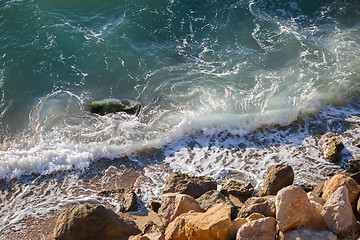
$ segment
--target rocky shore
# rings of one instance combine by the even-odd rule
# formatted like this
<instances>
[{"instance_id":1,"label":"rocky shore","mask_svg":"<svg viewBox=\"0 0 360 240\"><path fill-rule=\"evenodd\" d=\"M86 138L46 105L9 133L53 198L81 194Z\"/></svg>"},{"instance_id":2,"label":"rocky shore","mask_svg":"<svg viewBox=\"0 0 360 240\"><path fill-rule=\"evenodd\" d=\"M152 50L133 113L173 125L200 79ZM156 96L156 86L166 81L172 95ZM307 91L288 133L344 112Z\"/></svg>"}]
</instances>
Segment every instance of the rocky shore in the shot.
<instances>
[{"instance_id":1,"label":"rocky shore","mask_svg":"<svg viewBox=\"0 0 360 240\"><path fill-rule=\"evenodd\" d=\"M157 239L200 239L287 239L359 239L360 226L358 222L360 218L360 201L359 197L360 189L360 174L357 159L351 159L349 165L353 175L346 171L336 174L317 186L298 186L293 184L295 174L291 166L281 165L275 165L269 166L260 191L256 193L251 183L241 184L235 181L230 180L220 186L214 179L207 177L193 176L176 172L171 174L166 181L160 201L153 201L145 208L132 188L123 189L105 190L99 193L99 197L117 199L123 206L118 214L102 205L94 204L82 204L68 206L59 216L51 239L130 239L134 240ZM336 134L330 133L324 135L319 143L326 158L332 162L337 162L342 146L341 141Z\"/></svg>"}]
</instances>

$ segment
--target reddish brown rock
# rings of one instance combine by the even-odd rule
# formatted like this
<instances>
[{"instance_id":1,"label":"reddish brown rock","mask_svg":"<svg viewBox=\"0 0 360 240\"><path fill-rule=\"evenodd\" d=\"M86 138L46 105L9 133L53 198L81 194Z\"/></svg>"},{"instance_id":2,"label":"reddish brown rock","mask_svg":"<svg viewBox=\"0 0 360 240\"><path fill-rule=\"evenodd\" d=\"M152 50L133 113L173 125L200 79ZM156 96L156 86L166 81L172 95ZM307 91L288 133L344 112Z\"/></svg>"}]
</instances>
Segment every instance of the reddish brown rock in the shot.
<instances>
[{"instance_id":1,"label":"reddish brown rock","mask_svg":"<svg viewBox=\"0 0 360 240\"><path fill-rule=\"evenodd\" d=\"M185 232L185 225L194 217L202 213L194 212L196 211L192 211L182 214L174 219L172 222L170 222L165 231L165 239L168 240L182 240L186 239Z\"/></svg>"},{"instance_id":2,"label":"reddish brown rock","mask_svg":"<svg viewBox=\"0 0 360 240\"><path fill-rule=\"evenodd\" d=\"M159 216L164 225L166 226L179 215L189 212L190 210L194 210L196 212L202 212L202 210L194 198L188 195L184 194L173 193L169 193L167 194L163 194L161 201L161 206L158 211Z\"/></svg>"},{"instance_id":3,"label":"reddish brown rock","mask_svg":"<svg viewBox=\"0 0 360 240\"><path fill-rule=\"evenodd\" d=\"M279 190L283 188L292 184L294 180L294 174L293 170L291 166L281 165L271 165L267 170L263 185L262 186L260 190L259 195L261 197L271 195L276 195Z\"/></svg>"},{"instance_id":4,"label":"reddish brown rock","mask_svg":"<svg viewBox=\"0 0 360 240\"><path fill-rule=\"evenodd\" d=\"M218 240L224 240L228 235L229 230L231 225L231 208L229 205L221 203L214 206L209 209L204 213L198 215L194 217L186 224L185 229L185 233L187 238L193 240L203 240L207 239Z\"/></svg>"},{"instance_id":5,"label":"reddish brown rock","mask_svg":"<svg viewBox=\"0 0 360 240\"><path fill-rule=\"evenodd\" d=\"M267 218L263 218L253 221L249 222L245 224L240 227L237 233L236 240L255 240L253 239L260 240L274 240L276 235L276 223L277 225L276 219L275 219L271 217L265 217Z\"/></svg>"},{"instance_id":6,"label":"reddish brown rock","mask_svg":"<svg viewBox=\"0 0 360 240\"><path fill-rule=\"evenodd\" d=\"M267 196L265 197L252 197L246 200L245 202L239 211L237 217L241 218L245 218L249 216L253 213L259 213L267 217L274 217L275 219L276 213L275 200L275 196Z\"/></svg>"},{"instance_id":7,"label":"reddish brown rock","mask_svg":"<svg viewBox=\"0 0 360 240\"><path fill-rule=\"evenodd\" d=\"M133 235L140 232L138 228L134 222L121 217L111 210L101 205L94 205L83 204L67 207L59 216L54 231L54 238L57 240L76 240L99 239L118 238Z\"/></svg>"},{"instance_id":8,"label":"reddish brown rock","mask_svg":"<svg viewBox=\"0 0 360 240\"><path fill-rule=\"evenodd\" d=\"M326 201L329 199L333 192L334 192L341 186L346 186L348 190L348 194L349 200L352 206L355 206L356 204L357 199L360 192L360 186L353 178L345 176L341 174L337 174L328 180L324 183L323 192L322 198Z\"/></svg>"},{"instance_id":9,"label":"reddish brown rock","mask_svg":"<svg viewBox=\"0 0 360 240\"><path fill-rule=\"evenodd\" d=\"M252 221L260 219L260 218L264 218L265 216L259 213L252 213L251 215L246 218L249 222Z\"/></svg>"},{"instance_id":10,"label":"reddish brown rock","mask_svg":"<svg viewBox=\"0 0 360 240\"><path fill-rule=\"evenodd\" d=\"M279 191L276 197L275 203L276 207L276 219L277 219L280 231L285 232L285 231L301 227L303 226L311 219L312 215L311 210L312 210L312 206L309 200L305 191L301 187L295 186L288 186Z\"/></svg>"},{"instance_id":11,"label":"reddish brown rock","mask_svg":"<svg viewBox=\"0 0 360 240\"><path fill-rule=\"evenodd\" d=\"M346 186L341 186L334 192L324 205L322 213L323 218L330 231L336 234L341 234L349 231L353 229L357 224L349 199L348 194L348 190Z\"/></svg>"},{"instance_id":12,"label":"reddish brown rock","mask_svg":"<svg viewBox=\"0 0 360 240\"><path fill-rule=\"evenodd\" d=\"M237 197L247 197L247 198L251 197L254 191L254 188L250 182L247 183L243 185L238 182L233 180L229 180L222 185L221 188L220 192L224 194L230 194Z\"/></svg>"},{"instance_id":13,"label":"reddish brown rock","mask_svg":"<svg viewBox=\"0 0 360 240\"><path fill-rule=\"evenodd\" d=\"M228 238L227 238L228 240L235 239L236 239L236 235L239 228L243 225L249 222L247 221L249 220L242 218L238 218L234 219L231 223L230 230L229 228Z\"/></svg>"}]
</instances>

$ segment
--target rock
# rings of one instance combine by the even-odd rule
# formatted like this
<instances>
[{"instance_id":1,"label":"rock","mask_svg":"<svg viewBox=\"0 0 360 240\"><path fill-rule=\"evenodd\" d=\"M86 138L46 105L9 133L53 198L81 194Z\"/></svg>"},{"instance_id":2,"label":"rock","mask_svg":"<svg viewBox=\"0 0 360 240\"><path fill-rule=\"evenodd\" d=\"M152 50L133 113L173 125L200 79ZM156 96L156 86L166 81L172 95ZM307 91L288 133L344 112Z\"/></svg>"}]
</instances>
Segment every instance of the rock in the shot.
<instances>
[{"instance_id":1,"label":"rock","mask_svg":"<svg viewBox=\"0 0 360 240\"><path fill-rule=\"evenodd\" d=\"M325 182L326 181L322 182L315 187L312 191L313 193L319 197L322 197L323 191L323 187Z\"/></svg>"},{"instance_id":2,"label":"rock","mask_svg":"<svg viewBox=\"0 0 360 240\"><path fill-rule=\"evenodd\" d=\"M89 108L90 112L95 113L101 115L105 115L111 113L121 112L125 112L129 114L138 114L142 105L138 102L133 100L123 99L125 100L113 99L106 99L99 101L95 101L91 103L90 102Z\"/></svg>"},{"instance_id":3,"label":"rock","mask_svg":"<svg viewBox=\"0 0 360 240\"><path fill-rule=\"evenodd\" d=\"M202 210L198 204L193 197L190 196L185 194L173 193L166 193L168 194L163 194L161 201L161 206L158 211L159 216L164 225L166 226L178 216L191 210L193 210L196 212L202 212Z\"/></svg>"},{"instance_id":4,"label":"rock","mask_svg":"<svg viewBox=\"0 0 360 240\"><path fill-rule=\"evenodd\" d=\"M341 234L351 230L356 226L357 222L354 215L349 199L348 194L348 190L346 186L341 186L334 192L324 205L322 213L323 218L330 231L336 234Z\"/></svg>"},{"instance_id":5,"label":"rock","mask_svg":"<svg viewBox=\"0 0 360 240\"><path fill-rule=\"evenodd\" d=\"M202 209L206 211L207 210L212 206L218 203L224 203L230 205L233 209L234 207L234 206L230 200L230 199L226 197L218 191L214 190L210 190L205 193L195 200L199 203L199 204Z\"/></svg>"},{"instance_id":6,"label":"rock","mask_svg":"<svg viewBox=\"0 0 360 240\"><path fill-rule=\"evenodd\" d=\"M360 185L360 170L359 172L351 174L349 177L351 177L353 179Z\"/></svg>"},{"instance_id":7,"label":"rock","mask_svg":"<svg viewBox=\"0 0 360 240\"><path fill-rule=\"evenodd\" d=\"M149 233L158 232L162 232L164 231L163 226L159 226L151 220L145 224L143 232L144 234Z\"/></svg>"},{"instance_id":8,"label":"rock","mask_svg":"<svg viewBox=\"0 0 360 240\"><path fill-rule=\"evenodd\" d=\"M322 136L319 142L322 152L325 157L325 158L329 160L329 162L338 162L340 158L340 153L341 151L344 147L343 142L342 144L340 135L330 132Z\"/></svg>"},{"instance_id":9,"label":"rock","mask_svg":"<svg viewBox=\"0 0 360 240\"><path fill-rule=\"evenodd\" d=\"M189 176L191 175L184 174L177 172L173 172L167 179L163 190L163 194L166 193L180 193L189 195L195 198L199 197L206 192L210 190L217 190L217 184L213 178L207 177Z\"/></svg>"},{"instance_id":10,"label":"rock","mask_svg":"<svg viewBox=\"0 0 360 240\"><path fill-rule=\"evenodd\" d=\"M155 233L150 233L139 235L129 237L129 239L127 240L165 240L165 239L161 232L153 232Z\"/></svg>"},{"instance_id":11,"label":"rock","mask_svg":"<svg viewBox=\"0 0 360 240\"><path fill-rule=\"evenodd\" d=\"M359 139L354 142L354 146L359 147L360 149L360 139Z\"/></svg>"},{"instance_id":12,"label":"rock","mask_svg":"<svg viewBox=\"0 0 360 240\"><path fill-rule=\"evenodd\" d=\"M305 228L300 228L294 230L286 231L280 238L280 240L328 240L337 240L337 236L333 233L328 231L318 231Z\"/></svg>"},{"instance_id":13,"label":"rock","mask_svg":"<svg viewBox=\"0 0 360 240\"><path fill-rule=\"evenodd\" d=\"M325 202L322 198L318 197L315 193L311 192L308 192L307 195L309 200L312 201L316 202L321 205L323 206L325 203Z\"/></svg>"},{"instance_id":14,"label":"rock","mask_svg":"<svg viewBox=\"0 0 360 240\"><path fill-rule=\"evenodd\" d=\"M259 213L252 213L251 215L246 218L249 222L252 221L260 219L260 218L264 218L265 216Z\"/></svg>"},{"instance_id":15,"label":"rock","mask_svg":"<svg viewBox=\"0 0 360 240\"><path fill-rule=\"evenodd\" d=\"M276 206L276 219L277 219L280 231L285 232L285 231L301 227L303 226L311 219L312 215L311 210L312 210L312 206L309 200L305 191L301 187L295 186L289 186L280 190L276 196L275 204Z\"/></svg>"},{"instance_id":16,"label":"rock","mask_svg":"<svg viewBox=\"0 0 360 240\"><path fill-rule=\"evenodd\" d=\"M234 219L231 223L230 229L229 230L228 237L227 239L229 240L236 239L236 235L239 228L243 225L249 222L247 221L249 220L242 218L238 218Z\"/></svg>"},{"instance_id":17,"label":"rock","mask_svg":"<svg viewBox=\"0 0 360 240\"><path fill-rule=\"evenodd\" d=\"M360 171L360 158L354 158L356 159L351 159L347 162L349 162L349 168L351 172L356 172Z\"/></svg>"},{"instance_id":18,"label":"rock","mask_svg":"<svg viewBox=\"0 0 360 240\"><path fill-rule=\"evenodd\" d=\"M287 186L292 184L294 180L294 174L293 170L291 166L281 165L271 165L267 170L263 185L260 190L259 195L260 197L265 196L272 195L276 195L279 190Z\"/></svg>"},{"instance_id":19,"label":"rock","mask_svg":"<svg viewBox=\"0 0 360 240\"><path fill-rule=\"evenodd\" d=\"M134 222L121 217L111 210L101 205L94 205L82 204L67 207L59 216L54 231L54 238L58 240L77 240L96 239L119 238L136 234L140 232L138 228Z\"/></svg>"},{"instance_id":20,"label":"rock","mask_svg":"<svg viewBox=\"0 0 360 240\"><path fill-rule=\"evenodd\" d=\"M357 199L360 192L360 186L355 180L350 177L345 176L340 174L337 174L325 182L324 185L322 198L326 201L329 199L333 192L335 192L338 187L342 186L346 186L348 190L348 194L349 200L351 204L355 209Z\"/></svg>"},{"instance_id":21,"label":"rock","mask_svg":"<svg viewBox=\"0 0 360 240\"><path fill-rule=\"evenodd\" d=\"M152 201L149 203L149 207L148 205L149 209L150 209L157 213L158 213L159 208L161 207L161 203L156 201Z\"/></svg>"},{"instance_id":22,"label":"rock","mask_svg":"<svg viewBox=\"0 0 360 240\"><path fill-rule=\"evenodd\" d=\"M253 239L260 240L274 240L276 235L276 225L277 223L275 218L269 217L265 217L267 218L263 218L253 221L249 222L241 226L238 231L236 236L236 240L255 240Z\"/></svg>"},{"instance_id":23,"label":"rock","mask_svg":"<svg viewBox=\"0 0 360 240\"><path fill-rule=\"evenodd\" d=\"M215 205L207 210L205 213L198 215L194 217L186 224L185 229L185 233L187 238L193 240L202 240L206 239L219 240L224 240L228 235L229 230L231 225L231 207L226 204L221 203Z\"/></svg>"},{"instance_id":24,"label":"rock","mask_svg":"<svg viewBox=\"0 0 360 240\"><path fill-rule=\"evenodd\" d=\"M311 218L304 226L311 229L318 230L329 230L323 219L322 215L323 205L315 201L311 201L310 199L310 201L312 205L311 216L312 214Z\"/></svg>"},{"instance_id":25,"label":"rock","mask_svg":"<svg viewBox=\"0 0 360 240\"><path fill-rule=\"evenodd\" d=\"M232 180L230 180L228 181L222 185L220 192L224 194L227 193L233 195L237 197L247 197L247 198L251 197L254 191L254 188L250 182L249 182L244 185L240 184L239 182Z\"/></svg>"},{"instance_id":26,"label":"rock","mask_svg":"<svg viewBox=\"0 0 360 240\"><path fill-rule=\"evenodd\" d=\"M309 184L300 184L302 185L297 185L300 186L305 192L309 192L314 190L314 186L313 186Z\"/></svg>"},{"instance_id":27,"label":"rock","mask_svg":"<svg viewBox=\"0 0 360 240\"><path fill-rule=\"evenodd\" d=\"M265 197L252 197L247 200L244 204L239 211L238 216L240 218L245 218L249 216L253 213L259 213L267 217L276 217L275 196L267 196Z\"/></svg>"},{"instance_id":28,"label":"rock","mask_svg":"<svg viewBox=\"0 0 360 240\"><path fill-rule=\"evenodd\" d=\"M138 209L137 198L135 193L133 189L129 188L123 188L119 189L109 190L104 190L98 193L97 195L99 196L112 198L116 200L121 204L121 208L120 211L123 212L137 211Z\"/></svg>"},{"instance_id":29,"label":"rock","mask_svg":"<svg viewBox=\"0 0 360 240\"><path fill-rule=\"evenodd\" d=\"M182 240L186 239L185 232L185 225L194 217L202 213L194 212L196 211L192 211L182 214L177 217L171 222L170 222L165 231L165 239L168 240Z\"/></svg>"}]
</instances>

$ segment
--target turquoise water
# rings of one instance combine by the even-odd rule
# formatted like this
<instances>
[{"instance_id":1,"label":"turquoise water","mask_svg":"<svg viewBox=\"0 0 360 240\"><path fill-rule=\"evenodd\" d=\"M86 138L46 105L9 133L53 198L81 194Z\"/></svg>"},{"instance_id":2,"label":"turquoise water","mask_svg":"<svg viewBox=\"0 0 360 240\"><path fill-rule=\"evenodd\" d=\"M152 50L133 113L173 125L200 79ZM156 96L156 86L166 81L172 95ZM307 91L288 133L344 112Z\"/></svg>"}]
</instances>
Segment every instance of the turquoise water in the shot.
<instances>
[{"instance_id":1,"label":"turquoise water","mask_svg":"<svg viewBox=\"0 0 360 240\"><path fill-rule=\"evenodd\" d=\"M300 118L315 114L328 105L345 106L355 101L359 97L360 83L360 6L357 1L324 0L318 1L305 0L299 1L246 0L230 1L151 1L79 0L65 1L53 0L21 1L0 1L0 138L3 142L0 154L0 177L10 178L35 173L43 174L61 170L84 169L93 161L103 158L116 158L151 148L161 148L198 131L210 136L226 131L241 137L260 127L278 125L286 126ZM140 101L143 107L139 116L116 114L108 116L98 116L88 112L88 103L105 98L128 98Z\"/></svg>"}]
</instances>

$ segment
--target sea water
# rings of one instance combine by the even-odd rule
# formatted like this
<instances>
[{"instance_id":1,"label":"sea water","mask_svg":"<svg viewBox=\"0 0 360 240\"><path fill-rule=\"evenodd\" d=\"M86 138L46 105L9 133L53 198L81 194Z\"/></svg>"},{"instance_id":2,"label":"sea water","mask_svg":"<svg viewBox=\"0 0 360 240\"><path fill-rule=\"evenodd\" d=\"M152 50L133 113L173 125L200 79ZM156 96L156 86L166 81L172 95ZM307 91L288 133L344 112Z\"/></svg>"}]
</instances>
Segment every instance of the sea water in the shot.
<instances>
[{"instance_id":1,"label":"sea water","mask_svg":"<svg viewBox=\"0 0 360 240\"><path fill-rule=\"evenodd\" d=\"M31 179L29 185L19 186L16 194L7 188L3 189L3 226L14 224L27 217L49 211L49 203L55 210L64 202L92 198L97 189L83 194L59 194L71 186L87 184L78 174L95 171L94 165L102 161L111 161L102 171L110 171L116 165L139 170L141 177L138 181L144 201L161 196L161 185L171 171L178 171L222 179L233 178L243 181L250 181L258 188L268 166L277 163L292 164L298 182L314 183L326 177L325 173L339 167L326 162L317 147L318 136L330 130L345 135L346 150L340 165L346 168L346 159L360 155L359 150L352 145L352 141L360 137L359 124L360 109L358 100L360 87L360 4L355 0L300 0L294 1L272 0L194 1L156 0L125 0L121 1L77 0L68 1L52 0L5 0L0 2L0 141L0 178L7 183ZM133 99L142 103L141 111L137 116L119 113L101 116L88 112L90 102L107 98ZM28 193L49 187L53 193L29 200ZM59 181L56 174L64 174L61 184L51 188L50 181ZM46 176L53 176L44 181L38 180ZM123 174L119 166L117 175Z\"/></svg>"}]
</instances>

